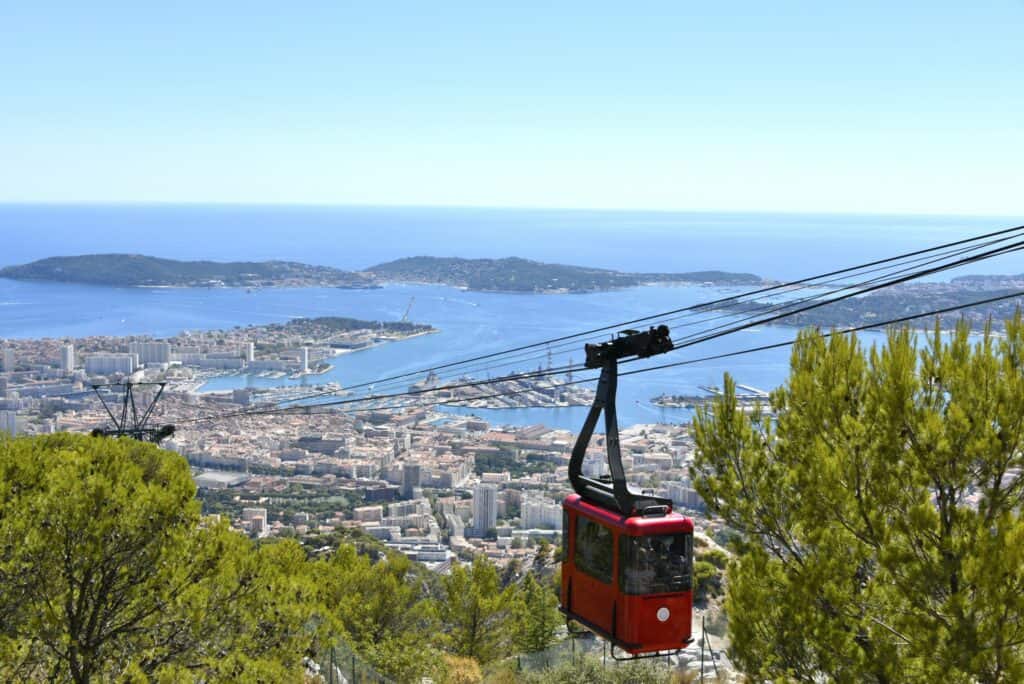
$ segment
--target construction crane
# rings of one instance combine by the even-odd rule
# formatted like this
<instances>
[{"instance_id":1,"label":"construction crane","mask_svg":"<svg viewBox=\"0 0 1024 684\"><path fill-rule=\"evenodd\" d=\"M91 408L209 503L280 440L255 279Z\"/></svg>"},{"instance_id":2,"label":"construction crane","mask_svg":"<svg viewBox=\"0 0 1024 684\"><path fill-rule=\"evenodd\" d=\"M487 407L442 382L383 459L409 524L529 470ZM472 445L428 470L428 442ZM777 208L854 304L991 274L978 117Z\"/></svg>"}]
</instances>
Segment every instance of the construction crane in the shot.
<instances>
[{"instance_id":1,"label":"construction crane","mask_svg":"<svg viewBox=\"0 0 1024 684\"><path fill-rule=\"evenodd\" d=\"M401 319L402 323L408 322L411 309L415 300L414 295L410 299L406 309Z\"/></svg>"}]
</instances>

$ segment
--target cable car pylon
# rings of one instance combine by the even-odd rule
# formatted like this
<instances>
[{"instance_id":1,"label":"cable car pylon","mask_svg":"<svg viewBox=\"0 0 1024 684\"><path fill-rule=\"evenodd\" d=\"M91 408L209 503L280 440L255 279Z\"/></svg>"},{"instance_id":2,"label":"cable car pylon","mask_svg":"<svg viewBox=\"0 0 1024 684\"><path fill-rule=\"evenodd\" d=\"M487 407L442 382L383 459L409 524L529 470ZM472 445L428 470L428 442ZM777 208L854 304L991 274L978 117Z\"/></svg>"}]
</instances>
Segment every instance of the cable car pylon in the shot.
<instances>
[{"instance_id":1,"label":"cable car pylon","mask_svg":"<svg viewBox=\"0 0 1024 684\"><path fill-rule=\"evenodd\" d=\"M602 369L595 398L572 451L568 476L575 492L563 500L563 565L560 609L569 621L575 621L612 644L612 655L617 659L656 657L677 652L692 642L693 520L672 511L671 500L628 485L622 463L615 405L619 361L627 357L645 358L673 350L667 325L643 331L626 330L607 343L585 345L587 367ZM582 463L601 412L605 413L605 441L610 475L594 478L582 474ZM616 656L616 648L627 653L625 657Z\"/></svg>"},{"instance_id":2,"label":"cable car pylon","mask_svg":"<svg viewBox=\"0 0 1024 684\"><path fill-rule=\"evenodd\" d=\"M147 382L135 383L127 381L123 383L113 383L93 384L92 388L98 397L113 423L113 428L96 428L89 434L96 436L127 437L156 444L174 434L175 425L164 425L156 428L147 426L152 413L166 386L166 382ZM160 387L156 395L141 414L133 388L141 386ZM123 388L119 411L116 413L104 397L101 388Z\"/></svg>"}]
</instances>

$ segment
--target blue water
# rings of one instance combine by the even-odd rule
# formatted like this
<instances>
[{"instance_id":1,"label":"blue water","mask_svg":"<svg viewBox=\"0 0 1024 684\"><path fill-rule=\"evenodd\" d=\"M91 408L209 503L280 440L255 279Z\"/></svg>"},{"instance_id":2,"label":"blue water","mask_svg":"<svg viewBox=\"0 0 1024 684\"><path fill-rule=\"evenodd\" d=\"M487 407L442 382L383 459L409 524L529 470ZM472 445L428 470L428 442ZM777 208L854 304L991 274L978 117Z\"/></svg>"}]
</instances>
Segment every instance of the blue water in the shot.
<instances>
[{"instance_id":1,"label":"blue water","mask_svg":"<svg viewBox=\"0 0 1024 684\"><path fill-rule=\"evenodd\" d=\"M419 255L478 257L517 256L553 262L636 271L682 271L712 269L751 272L770 278L790 279L966 236L1024 223L1024 217L932 217L859 215L751 214L611 211L339 207L157 205L0 205L0 266L21 263L48 256L108 252L128 252L183 259L243 260L286 259L356 270L401 257ZM991 264L994 270L1024 272L1024 257Z\"/></svg>"},{"instance_id":2,"label":"blue water","mask_svg":"<svg viewBox=\"0 0 1024 684\"><path fill-rule=\"evenodd\" d=\"M124 206L7 206L0 206L1 264L18 263L57 254L136 252L175 258L242 259L290 259L354 269L408 255L513 256L634 271L735 270L789 279L1013 225L1013 219L901 217L425 209ZM332 373L294 381L240 376L215 378L206 389L336 382L348 385L500 350L716 298L729 291L718 288L651 286L604 293L561 295L523 295L467 292L448 287L397 285L368 291L327 288L281 289L132 289L0 280L0 336L20 338L142 334L167 337L183 330L214 329L282 321L299 316L337 315L397 321L415 296L410 319L435 325L442 332L336 358ZM781 349L632 376L620 382L620 422L625 423L687 420L688 411L656 408L648 400L661 393L691 394L702 384L718 384L727 370L743 383L770 390L785 379L789 351ZM791 339L796 331L785 327L761 327L631 367L707 356ZM473 411L497 423L542 423L574 429L581 423L585 408ZM1013 255L973 268L970 272L1024 272L1024 259ZM548 363L542 351L508 366L488 369L493 375ZM582 360L581 340L553 354L554 365ZM673 323L676 340L690 332ZM405 382L377 387L404 389ZM879 334L866 334L867 341L879 341Z\"/></svg>"},{"instance_id":3,"label":"blue water","mask_svg":"<svg viewBox=\"0 0 1024 684\"><path fill-rule=\"evenodd\" d=\"M697 303L735 291L720 288L652 286L609 292L573 295L523 295L469 292L442 286L393 285L377 290L346 290L333 288L265 289L250 292L243 289L133 289L18 282L0 278L0 336L25 337L148 334L165 337L186 330L282 321L298 316L343 315L376 320L400 319L411 297L415 298L410 318L434 324L441 332L336 357L331 373L296 380L238 376L217 377L205 385L205 390L315 384L333 381L346 386L505 349ZM620 385L620 419L623 424L687 420L689 411L654 407L649 400L660 393L693 394L701 384L720 384L724 371L732 372L740 382L767 389L778 385L785 377L789 351L783 349L625 377ZM791 339L796 330L769 325L622 369L702 357ZM585 412L582 408L472 411L498 424L544 424L577 429ZM525 353L508 365L475 364L477 378L547 365L546 348ZM583 361L581 340L554 348L552 363L556 366ZM404 390L408 381L377 385L377 392ZM677 339L694 330L672 323Z\"/></svg>"}]
</instances>

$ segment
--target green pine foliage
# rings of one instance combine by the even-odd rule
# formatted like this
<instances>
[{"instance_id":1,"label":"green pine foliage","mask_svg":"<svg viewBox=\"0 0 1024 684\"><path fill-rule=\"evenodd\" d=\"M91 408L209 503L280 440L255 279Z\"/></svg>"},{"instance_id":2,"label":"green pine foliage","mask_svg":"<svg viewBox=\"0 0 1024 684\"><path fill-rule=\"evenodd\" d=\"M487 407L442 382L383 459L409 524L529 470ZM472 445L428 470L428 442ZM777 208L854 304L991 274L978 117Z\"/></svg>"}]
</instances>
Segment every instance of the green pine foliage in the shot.
<instances>
[{"instance_id":1,"label":"green pine foliage","mask_svg":"<svg viewBox=\"0 0 1024 684\"><path fill-rule=\"evenodd\" d=\"M200 524L199 507L185 460L140 442L65 435L0 441L0 677L6 681L45 680L82 682L120 678L135 680L170 677L179 681L289 678L299 674L301 655L318 634L308 626L312 612L314 590L305 573L295 571L305 565L305 553L294 543L272 544L258 550L223 524Z\"/></svg>"},{"instance_id":2,"label":"green pine foliage","mask_svg":"<svg viewBox=\"0 0 1024 684\"><path fill-rule=\"evenodd\" d=\"M536 580L532 574L527 574L521 584L518 591L519 600L514 602L515 608L515 645L518 652L531 653L545 650L557 640L559 631L565 624L565 619L559 611L559 600L557 594L550 587L546 587Z\"/></svg>"},{"instance_id":3,"label":"green pine foliage","mask_svg":"<svg viewBox=\"0 0 1024 684\"><path fill-rule=\"evenodd\" d=\"M472 658L483 664L512 653L514 630L509 629L513 616L514 603L517 595L513 585L502 590L496 568L484 558L477 556L469 566L454 565L450 574L443 578L443 599L440 604L440 615L444 633L444 641L448 649L456 655Z\"/></svg>"},{"instance_id":4,"label":"green pine foliage","mask_svg":"<svg viewBox=\"0 0 1024 684\"><path fill-rule=\"evenodd\" d=\"M345 544L332 557L316 564L314 572L326 615L330 618L336 634L377 669L399 681L412 681L425 676L438 677L441 657L435 638L439 625L437 602L429 597L411 562L402 554L392 554L375 563L367 556L357 554L355 546Z\"/></svg>"},{"instance_id":5,"label":"green pine foliage","mask_svg":"<svg viewBox=\"0 0 1024 684\"><path fill-rule=\"evenodd\" d=\"M481 666L524 649L543 650L555 640L562 622L553 587L528 572L502 586L496 568L482 556L442 577L365 537L338 535L338 550L322 558L293 540L265 541L257 544L213 517L202 518L187 462L180 456L137 441L62 434L0 440L0 681L90 682L94 681L173 682L303 681L305 656L320 652L337 640L357 653L362 662L395 681L471 681Z\"/></svg>"},{"instance_id":6,"label":"green pine foliage","mask_svg":"<svg viewBox=\"0 0 1024 684\"><path fill-rule=\"evenodd\" d=\"M1005 336L972 337L963 323L947 338L937 330L920 347L909 330L890 330L885 347L865 351L855 337L804 332L793 349L790 380L769 399L777 418L742 412L736 405L733 380L726 378L724 396L694 420L698 453L693 470L695 485L711 510L741 535L728 568L726 605L735 661L756 679L857 682L1024 682L1024 522L1021 518L1024 429L1024 326L1019 315L1007 324Z\"/></svg>"}]
</instances>

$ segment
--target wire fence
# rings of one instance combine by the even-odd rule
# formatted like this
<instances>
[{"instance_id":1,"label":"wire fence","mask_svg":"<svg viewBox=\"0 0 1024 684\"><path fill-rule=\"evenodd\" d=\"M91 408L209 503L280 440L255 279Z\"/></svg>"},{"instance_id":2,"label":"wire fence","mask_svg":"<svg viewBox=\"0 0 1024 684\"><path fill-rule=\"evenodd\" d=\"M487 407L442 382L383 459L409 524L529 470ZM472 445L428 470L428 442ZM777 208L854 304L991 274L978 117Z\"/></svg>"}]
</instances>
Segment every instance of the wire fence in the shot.
<instances>
[{"instance_id":1,"label":"wire fence","mask_svg":"<svg viewBox=\"0 0 1024 684\"><path fill-rule=\"evenodd\" d=\"M542 651L520 654L513 657L518 671L535 672L550 669L567 663L576 664L584 659L599 660L604 667L612 667L629 666L630 660L617 660L613 658L611 649L607 642L587 634L577 636L572 636ZM650 665L663 665L667 669L671 669L673 664L669 656L647 659Z\"/></svg>"},{"instance_id":2,"label":"wire fence","mask_svg":"<svg viewBox=\"0 0 1024 684\"><path fill-rule=\"evenodd\" d=\"M320 675L326 684L394 684L394 682L380 673L350 648L346 643L340 641L327 648L317 656L316 661L320 668Z\"/></svg>"},{"instance_id":3,"label":"wire fence","mask_svg":"<svg viewBox=\"0 0 1024 684\"><path fill-rule=\"evenodd\" d=\"M700 632L695 633L695 641L688 647L676 653L643 658L639 660L622 659L625 653L618 651L619 660L613 657L612 650L607 642L588 633L573 635L543 651L520 654L510 659L519 672L530 673L542 672L567 665L580 666L585 660L595 664L599 663L603 669L622 669L629 682L633 675L642 674L635 669L640 667L648 676L665 677L664 681L683 682L727 682L736 680L736 674L720 649L713 649L705 637L706 633L705 617L701 616Z\"/></svg>"}]
</instances>

